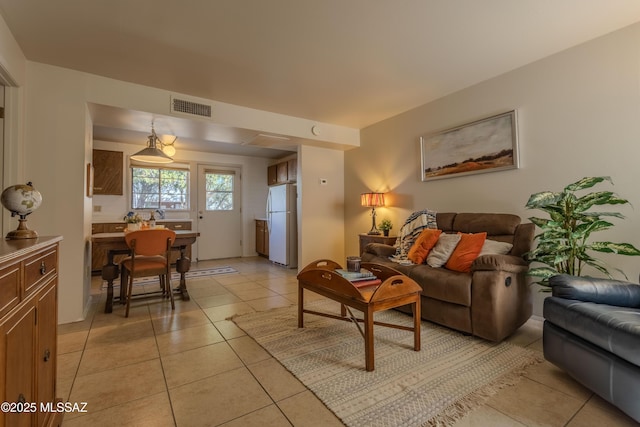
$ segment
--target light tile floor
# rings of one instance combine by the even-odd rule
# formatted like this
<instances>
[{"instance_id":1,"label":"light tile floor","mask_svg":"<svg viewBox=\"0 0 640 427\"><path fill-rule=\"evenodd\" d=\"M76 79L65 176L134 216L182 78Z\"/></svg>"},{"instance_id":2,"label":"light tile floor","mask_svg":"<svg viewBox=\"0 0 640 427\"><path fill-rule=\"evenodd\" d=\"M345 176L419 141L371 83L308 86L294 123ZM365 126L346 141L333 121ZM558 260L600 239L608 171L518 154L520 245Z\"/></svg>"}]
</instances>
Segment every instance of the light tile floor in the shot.
<instances>
[{"instance_id":1,"label":"light tile floor","mask_svg":"<svg viewBox=\"0 0 640 427\"><path fill-rule=\"evenodd\" d=\"M129 318L124 318L124 306L116 305L112 314L103 314L105 293L99 276L93 279L93 305L85 321L59 326L58 347L58 396L72 402L87 402L87 414L70 413L65 415L64 426L239 426L342 426L341 422L307 389L229 319L231 315L297 304L296 272L271 265L267 260L255 257L197 263L194 269L228 264L239 272L188 280L191 301L176 300L176 310L172 312L169 302L158 298L134 301ZM524 377L515 386L504 389L457 423L459 427L484 426L632 426L637 424L624 414L571 379L562 371L546 362L529 368ZM508 340L541 352L541 321L531 320Z\"/></svg>"}]
</instances>

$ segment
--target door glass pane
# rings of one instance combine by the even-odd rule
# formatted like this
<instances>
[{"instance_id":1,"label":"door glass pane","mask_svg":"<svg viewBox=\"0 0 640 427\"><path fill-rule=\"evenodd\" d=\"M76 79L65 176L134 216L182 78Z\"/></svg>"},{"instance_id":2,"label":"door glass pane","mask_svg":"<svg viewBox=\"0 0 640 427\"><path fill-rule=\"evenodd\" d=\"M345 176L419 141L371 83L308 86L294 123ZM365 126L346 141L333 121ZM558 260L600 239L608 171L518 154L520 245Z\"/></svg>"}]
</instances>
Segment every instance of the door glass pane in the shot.
<instances>
[{"instance_id":1,"label":"door glass pane","mask_svg":"<svg viewBox=\"0 0 640 427\"><path fill-rule=\"evenodd\" d=\"M233 192L234 188L234 175L229 173L205 173L206 189L206 211L224 211L233 210L234 206L233 202L234 202Z\"/></svg>"}]
</instances>

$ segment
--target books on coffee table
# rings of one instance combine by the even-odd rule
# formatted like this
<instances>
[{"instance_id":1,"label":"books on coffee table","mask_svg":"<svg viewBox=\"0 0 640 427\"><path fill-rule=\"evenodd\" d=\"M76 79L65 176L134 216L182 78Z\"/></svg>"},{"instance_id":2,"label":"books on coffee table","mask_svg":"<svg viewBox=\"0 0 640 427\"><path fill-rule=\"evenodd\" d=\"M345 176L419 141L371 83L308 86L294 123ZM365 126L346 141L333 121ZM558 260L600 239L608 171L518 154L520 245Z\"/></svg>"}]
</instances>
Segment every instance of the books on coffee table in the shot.
<instances>
[{"instance_id":1,"label":"books on coffee table","mask_svg":"<svg viewBox=\"0 0 640 427\"><path fill-rule=\"evenodd\" d=\"M356 280L361 280L375 278L374 274L367 270L362 269L358 272L354 272L343 269L336 269L335 271L339 274L346 279L351 281Z\"/></svg>"},{"instance_id":2,"label":"books on coffee table","mask_svg":"<svg viewBox=\"0 0 640 427\"><path fill-rule=\"evenodd\" d=\"M336 272L349 281L357 288L380 285L382 282L374 274L367 270L361 268L360 272L353 272L342 269L336 269Z\"/></svg>"}]
</instances>

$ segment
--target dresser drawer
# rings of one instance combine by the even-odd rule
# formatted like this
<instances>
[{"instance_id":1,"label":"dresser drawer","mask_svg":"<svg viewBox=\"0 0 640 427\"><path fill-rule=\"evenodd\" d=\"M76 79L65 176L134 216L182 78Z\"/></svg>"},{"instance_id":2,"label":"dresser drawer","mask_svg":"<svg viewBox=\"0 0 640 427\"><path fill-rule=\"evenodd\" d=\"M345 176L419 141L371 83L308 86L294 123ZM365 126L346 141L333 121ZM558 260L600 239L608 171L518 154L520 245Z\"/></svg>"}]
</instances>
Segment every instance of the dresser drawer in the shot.
<instances>
[{"instance_id":1,"label":"dresser drawer","mask_svg":"<svg viewBox=\"0 0 640 427\"><path fill-rule=\"evenodd\" d=\"M49 249L26 259L24 264L25 278L25 296L31 293L42 281L56 272L57 260L57 253L56 249Z\"/></svg>"},{"instance_id":2,"label":"dresser drawer","mask_svg":"<svg viewBox=\"0 0 640 427\"><path fill-rule=\"evenodd\" d=\"M0 270L0 317L2 317L20 302L20 266L15 264Z\"/></svg>"}]
</instances>

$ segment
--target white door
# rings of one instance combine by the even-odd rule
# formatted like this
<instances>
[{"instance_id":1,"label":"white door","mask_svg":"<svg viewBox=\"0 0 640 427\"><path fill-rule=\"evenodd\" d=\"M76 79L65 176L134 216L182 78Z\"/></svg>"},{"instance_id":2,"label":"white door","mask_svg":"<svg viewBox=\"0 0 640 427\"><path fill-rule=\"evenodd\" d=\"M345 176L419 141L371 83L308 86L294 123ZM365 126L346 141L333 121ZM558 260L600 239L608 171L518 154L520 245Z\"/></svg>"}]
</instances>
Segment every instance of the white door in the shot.
<instances>
[{"instance_id":1,"label":"white door","mask_svg":"<svg viewBox=\"0 0 640 427\"><path fill-rule=\"evenodd\" d=\"M241 169L237 167L229 167L206 165L198 165L198 231L200 235L197 240L197 254L198 260L204 260L237 257L242 256L242 228L240 198L241 182Z\"/></svg>"}]
</instances>

